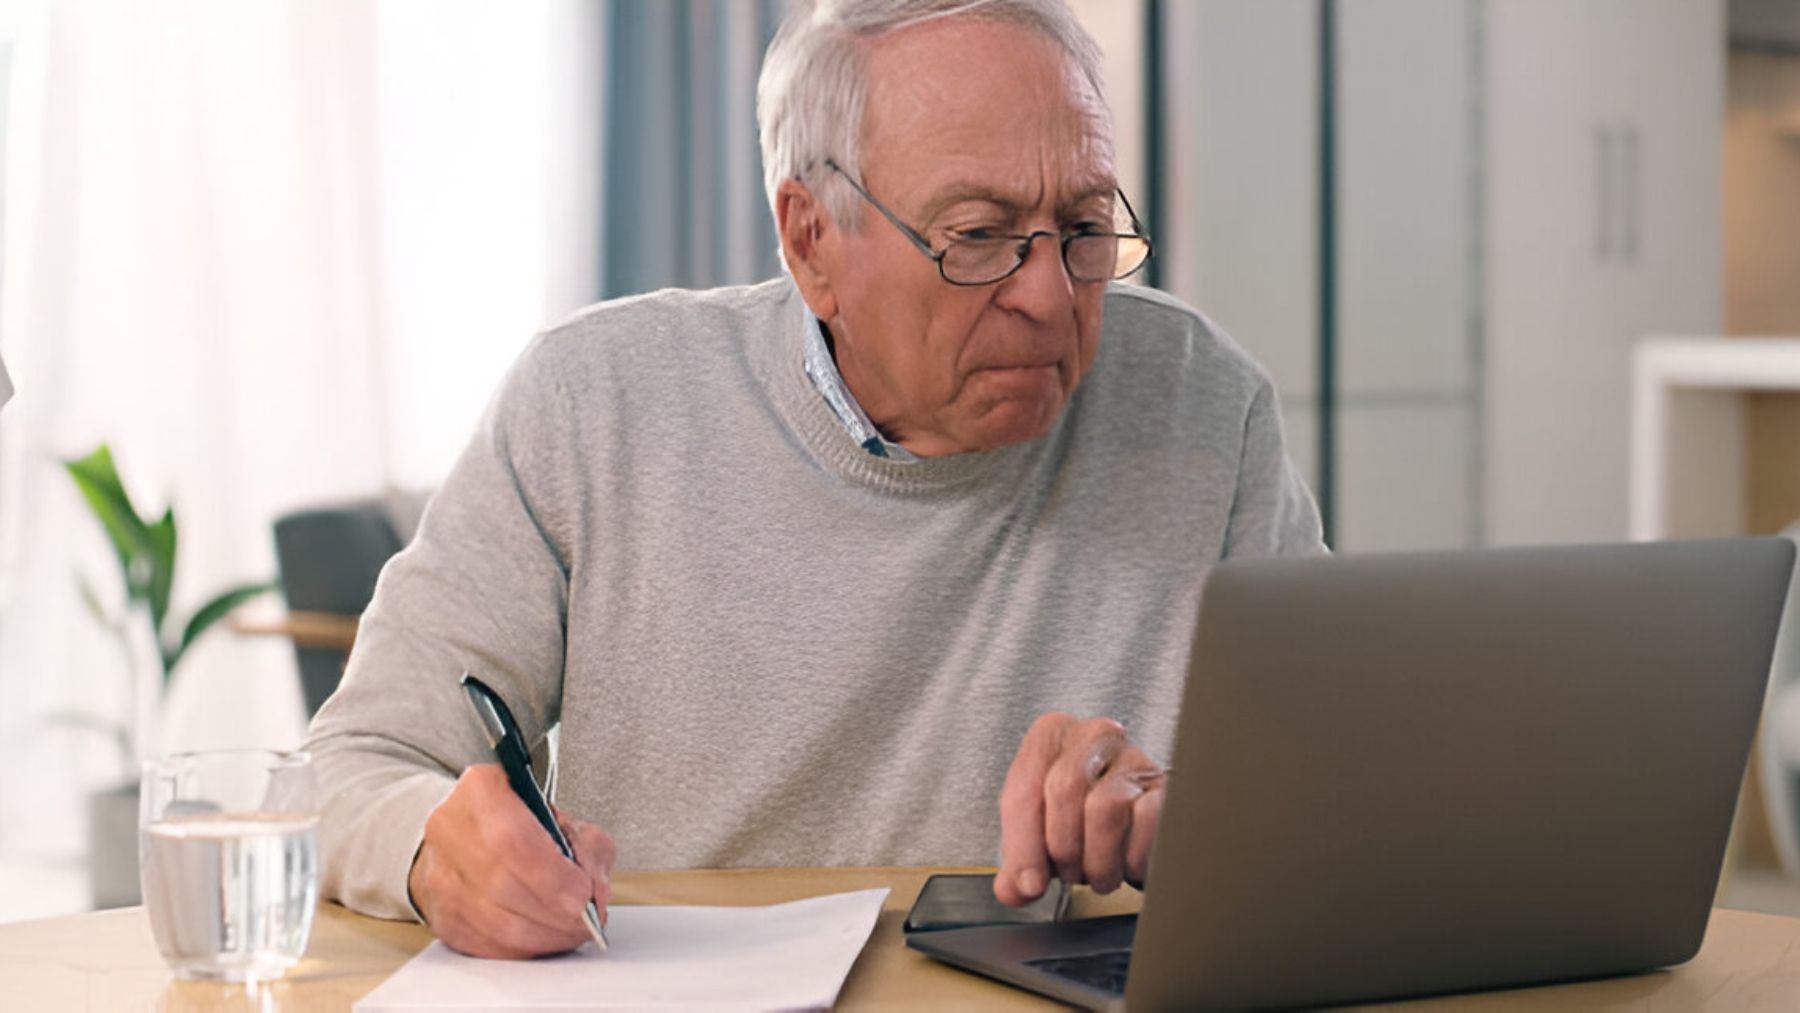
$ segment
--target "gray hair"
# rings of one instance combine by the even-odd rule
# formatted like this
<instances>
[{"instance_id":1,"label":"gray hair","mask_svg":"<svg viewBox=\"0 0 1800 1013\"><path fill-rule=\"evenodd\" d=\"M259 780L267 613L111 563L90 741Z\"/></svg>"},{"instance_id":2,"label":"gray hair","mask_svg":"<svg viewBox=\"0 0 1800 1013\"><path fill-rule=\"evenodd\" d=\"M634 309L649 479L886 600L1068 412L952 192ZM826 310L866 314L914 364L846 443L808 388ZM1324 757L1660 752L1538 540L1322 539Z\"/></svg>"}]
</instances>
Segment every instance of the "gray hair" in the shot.
<instances>
[{"instance_id":1,"label":"gray hair","mask_svg":"<svg viewBox=\"0 0 1800 1013\"><path fill-rule=\"evenodd\" d=\"M757 109L766 191L773 211L778 186L787 179L809 180L837 225L853 231L859 220L856 195L840 178L822 173L826 159L834 160L846 173L860 179L860 135L867 94L865 43L886 33L937 18L965 16L1019 25L1039 32L1067 52L1104 104L1100 49L1062 0L797 0L768 48L758 82Z\"/></svg>"}]
</instances>

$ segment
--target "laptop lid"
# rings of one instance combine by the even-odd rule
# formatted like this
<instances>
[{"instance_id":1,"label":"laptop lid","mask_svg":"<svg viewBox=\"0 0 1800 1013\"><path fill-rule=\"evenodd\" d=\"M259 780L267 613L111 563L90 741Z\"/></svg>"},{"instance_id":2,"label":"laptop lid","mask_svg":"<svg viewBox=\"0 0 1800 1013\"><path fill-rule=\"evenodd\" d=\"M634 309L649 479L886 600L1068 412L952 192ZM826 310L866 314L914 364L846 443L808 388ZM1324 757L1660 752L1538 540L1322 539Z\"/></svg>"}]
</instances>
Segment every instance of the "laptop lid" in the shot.
<instances>
[{"instance_id":1,"label":"laptop lid","mask_svg":"<svg viewBox=\"0 0 1800 1013\"><path fill-rule=\"evenodd\" d=\"M1206 586L1165 803L1125 995L1131 1008L1307 1005L1601 976L1678 963L1697 952L1707 920L1764 688L1794 548L1774 538L1233 562L1217 568Z\"/></svg>"}]
</instances>

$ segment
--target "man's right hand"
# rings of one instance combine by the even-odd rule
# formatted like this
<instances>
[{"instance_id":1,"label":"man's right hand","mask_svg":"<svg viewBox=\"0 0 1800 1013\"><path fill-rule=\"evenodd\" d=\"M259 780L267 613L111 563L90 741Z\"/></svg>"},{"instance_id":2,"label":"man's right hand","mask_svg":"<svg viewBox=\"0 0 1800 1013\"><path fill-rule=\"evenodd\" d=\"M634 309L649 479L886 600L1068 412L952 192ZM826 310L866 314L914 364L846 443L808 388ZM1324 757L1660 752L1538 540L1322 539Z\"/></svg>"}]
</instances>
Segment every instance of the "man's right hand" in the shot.
<instances>
[{"instance_id":1,"label":"man's right hand","mask_svg":"<svg viewBox=\"0 0 1800 1013\"><path fill-rule=\"evenodd\" d=\"M427 818L422 843L411 868L408 885L414 904L438 937L454 950L476 957L522 959L572 950L591 938L582 916L585 905L591 897L604 917L610 891L609 878L617 851L610 837L597 825L570 819L560 821L580 864L571 863L510 787L498 763L468 767L448 797Z\"/></svg>"}]
</instances>

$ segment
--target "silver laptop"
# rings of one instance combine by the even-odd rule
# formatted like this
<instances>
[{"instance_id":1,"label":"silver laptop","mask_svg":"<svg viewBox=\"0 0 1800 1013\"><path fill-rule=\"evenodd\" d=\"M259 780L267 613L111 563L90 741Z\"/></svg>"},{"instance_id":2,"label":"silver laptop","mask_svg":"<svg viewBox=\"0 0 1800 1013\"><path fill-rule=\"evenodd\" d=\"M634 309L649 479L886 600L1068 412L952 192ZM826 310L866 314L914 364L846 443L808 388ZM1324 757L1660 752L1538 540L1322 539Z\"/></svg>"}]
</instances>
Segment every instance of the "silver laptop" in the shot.
<instances>
[{"instance_id":1,"label":"silver laptop","mask_svg":"<svg viewBox=\"0 0 1800 1013\"><path fill-rule=\"evenodd\" d=\"M909 935L908 944L943 960L1083 1006L1143 1009L1305 1006L1607 976L1681 963L1700 948L1757 719L1795 551L1781 538L1230 562L1216 569L1206 587L1142 916Z\"/></svg>"}]
</instances>

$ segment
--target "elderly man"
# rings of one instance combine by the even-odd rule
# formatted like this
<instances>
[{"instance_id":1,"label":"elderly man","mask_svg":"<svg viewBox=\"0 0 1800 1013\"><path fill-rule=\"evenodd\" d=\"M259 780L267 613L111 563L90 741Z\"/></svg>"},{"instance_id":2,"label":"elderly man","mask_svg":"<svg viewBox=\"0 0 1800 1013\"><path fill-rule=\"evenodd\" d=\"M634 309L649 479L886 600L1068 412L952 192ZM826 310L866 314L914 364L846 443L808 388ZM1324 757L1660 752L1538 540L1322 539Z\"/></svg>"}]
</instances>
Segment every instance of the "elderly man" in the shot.
<instances>
[{"instance_id":1,"label":"elderly man","mask_svg":"<svg viewBox=\"0 0 1800 1013\"><path fill-rule=\"evenodd\" d=\"M512 371L470 446L428 509L415 543L384 572L342 687L317 716L311 740L331 798L323 824L327 892L370 914L423 918L449 945L474 954L521 957L578 946L589 897L604 906L611 867L981 864L1001 857L996 893L1021 904L1057 876L1104 890L1143 878L1162 794L1150 774L1168 754L1203 573L1223 556L1321 550L1315 508L1284 453L1275 396L1264 374L1192 309L1158 293L1108 283L1140 266L1150 249L1118 185L1095 48L1059 0L819 0L794 10L768 52L758 94L764 161L788 276L753 288L659 293L600 305L537 337ZM581 863L566 862L506 785L457 686L465 669L495 686L536 741L560 723L558 806Z\"/></svg>"}]
</instances>

